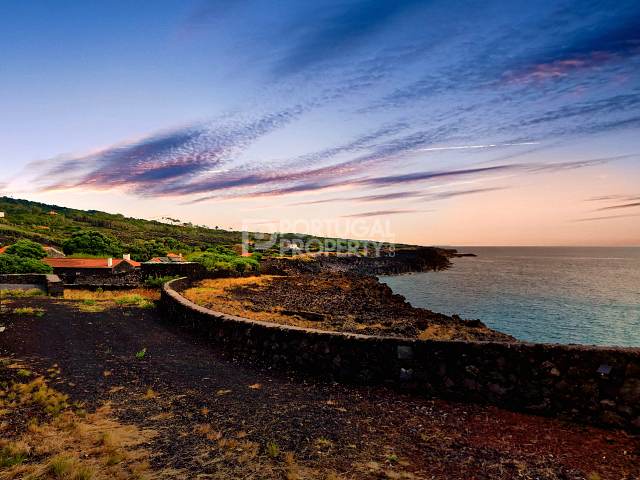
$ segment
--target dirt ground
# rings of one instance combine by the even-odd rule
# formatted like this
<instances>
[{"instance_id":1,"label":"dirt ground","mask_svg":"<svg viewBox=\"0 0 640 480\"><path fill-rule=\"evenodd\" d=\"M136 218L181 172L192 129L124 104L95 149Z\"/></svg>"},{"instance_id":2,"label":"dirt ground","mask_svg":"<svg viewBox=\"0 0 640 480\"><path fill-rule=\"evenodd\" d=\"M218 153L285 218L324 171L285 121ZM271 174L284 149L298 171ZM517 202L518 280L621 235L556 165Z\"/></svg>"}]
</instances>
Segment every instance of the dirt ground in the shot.
<instances>
[{"instance_id":1,"label":"dirt ground","mask_svg":"<svg viewBox=\"0 0 640 480\"><path fill-rule=\"evenodd\" d=\"M403 296L394 294L390 288L372 276L361 276L348 273L332 272L308 275L302 274L279 276L266 275L242 278L210 279L201 281L185 291L184 296L195 303L217 311L253 319L318 329L376 335L438 339L516 341L513 337L491 329L479 321L466 321L456 316L450 316L411 306Z\"/></svg>"},{"instance_id":2,"label":"dirt ground","mask_svg":"<svg viewBox=\"0 0 640 480\"><path fill-rule=\"evenodd\" d=\"M334 479L640 479L640 439L621 431L605 430L501 410L497 408L421 398L380 387L370 388L324 383L253 365L250 359L233 357L162 321L157 311L145 304L115 303L93 311L81 310L84 301L35 297L6 300L0 318L0 376L3 404L0 420L0 478L28 478L23 473L33 464L34 478ZM32 409L47 404L31 399L11 400L10 391L30 391L28 385L42 375L47 388L39 387L56 406L53 411L36 411ZM72 435L74 439L50 450L25 447L22 457L15 453L16 441L38 443L38 436ZM60 470L60 451L77 463L88 462L88 469ZM120 433L121 441L114 446L99 434L101 428Z\"/></svg>"}]
</instances>

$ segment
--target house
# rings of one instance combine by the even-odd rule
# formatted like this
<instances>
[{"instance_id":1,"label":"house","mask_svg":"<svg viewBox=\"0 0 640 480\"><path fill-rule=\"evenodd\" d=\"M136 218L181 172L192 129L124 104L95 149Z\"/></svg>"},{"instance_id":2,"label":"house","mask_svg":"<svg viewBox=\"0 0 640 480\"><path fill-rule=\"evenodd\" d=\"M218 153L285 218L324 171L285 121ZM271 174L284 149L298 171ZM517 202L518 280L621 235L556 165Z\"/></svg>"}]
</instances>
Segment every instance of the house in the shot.
<instances>
[{"instance_id":1,"label":"house","mask_svg":"<svg viewBox=\"0 0 640 480\"><path fill-rule=\"evenodd\" d=\"M177 254L170 252L166 256L162 257L155 257L149 260L148 263L185 263L185 261L182 254Z\"/></svg>"},{"instance_id":2,"label":"house","mask_svg":"<svg viewBox=\"0 0 640 480\"><path fill-rule=\"evenodd\" d=\"M5 247L0 247L0 254L6 253L4 252L10 247L8 246L3 246Z\"/></svg>"},{"instance_id":3,"label":"house","mask_svg":"<svg viewBox=\"0 0 640 480\"><path fill-rule=\"evenodd\" d=\"M48 215L53 216L59 215L58 214L57 212L52 210L53 211L49 211L48 214Z\"/></svg>"},{"instance_id":4,"label":"house","mask_svg":"<svg viewBox=\"0 0 640 480\"><path fill-rule=\"evenodd\" d=\"M76 258L64 257L60 258L46 257L42 261L53 268L54 273L62 278L65 283L98 283L95 279L102 279L107 283L111 283L109 278L136 272L140 267L141 263L131 260L130 255L126 254L122 259L106 258Z\"/></svg>"},{"instance_id":5,"label":"house","mask_svg":"<svg viewBox=\"0 0 640 480\"><path fill-rule=\"evenodd\" d=\"M1 211L0 212L0 218L4 218L5 216L5 212Z\"/></svg>"}]
</instances>

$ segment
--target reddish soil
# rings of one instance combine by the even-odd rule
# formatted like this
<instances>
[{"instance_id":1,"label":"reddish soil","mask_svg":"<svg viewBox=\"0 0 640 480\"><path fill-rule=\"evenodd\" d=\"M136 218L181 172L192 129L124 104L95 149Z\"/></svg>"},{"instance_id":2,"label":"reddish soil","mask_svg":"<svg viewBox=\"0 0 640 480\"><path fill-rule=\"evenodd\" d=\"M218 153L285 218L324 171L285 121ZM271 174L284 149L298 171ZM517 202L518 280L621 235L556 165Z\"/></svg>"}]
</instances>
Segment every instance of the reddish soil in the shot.
<instances>
[{"instance_id":1,"label":"reddish soil","mask_svg":"<svg viewBox=\"0 0 640 480\"><path fill-rule=\"evenodd\" d=\"M155 310L121 306L94 313L79 311L75 301L40 298L15 299L12 306L30 306L47 310L41 317L3 313L0 322L7 329L0 333L0 354L23 362L36 372L43 374L56 363L61 371L51 386L88 405L89 411L109 401L119 421L160 432L146 447L152 452L152 467L159 469L175 468L172 478L322 478L515 479L640 479L640 439L625 433L566 423L560 420L514 413L491 407L440 401L407 395L381 387L367 388L316 382L290 374L261 368L244 358L231 358L219 349L162 322ZM222 439L246 439L259 447L260 471L241 456L217 456ZM146 347L144 358L134 355ZM298 465L294 472L290 467L293 458ZM144 395L151 387L158 395Z\"/></svg>"}]
</instances>

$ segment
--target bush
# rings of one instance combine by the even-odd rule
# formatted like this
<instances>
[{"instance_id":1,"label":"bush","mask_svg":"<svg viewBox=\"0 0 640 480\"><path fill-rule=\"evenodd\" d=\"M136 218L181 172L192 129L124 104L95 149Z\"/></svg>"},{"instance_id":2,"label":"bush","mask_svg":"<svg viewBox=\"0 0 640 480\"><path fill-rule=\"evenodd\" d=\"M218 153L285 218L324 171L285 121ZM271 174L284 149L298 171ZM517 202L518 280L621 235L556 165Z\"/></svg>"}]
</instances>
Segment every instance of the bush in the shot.
<instances>
[{"instance_id":1,"label":"bush","mask_svg":"<svg viewBox=\"0 0 640 480\"><path fill-rule=\"evenodd\" d=\"M180 278L180 276L154 276L152 277L148 277L145 281L145 286L152 288L162 288L162 286L165 283L175 279Z\"/></svg>"},{"instance_id":2,"label":"bush","mask_svg":"<svg viewBox=\"0 0 640 480\"><path fill-rule=\"evenodd\" d=\"M46 256L46 252L40 244L27 239L20 239L14 244L7 248L6 253L9 254L14 255L25 258L29 258L39 260Z\"/></svg>"},{"instance_id":3,"label":"bush","mask_svg":"<svg viewBox=\"0 0 640 480\"><path fill-rule=\"evenodd\" d=\"M16 255L6 254L0 255L0 274L13 274L36 273L52 273L52 268L39 260L32 258L24 258Z\"/></svg>"},{"instance_id":4,"label":"bush","mask_svg":"<svg viewBox=\"0 0 640 480\"><path fill-rule=\"evenodd\" d=\"M66 240L63 244L63 252L68 255L80 254L100 256L120 256L122 253L122 248L120 244L116 239L97 231L85 230L73 234L70 239Z\"/></svg>"},{"instance_id":5,"label":"bush","mask_svg":"<svg viewBox=\"0 0 640 480\"><path fill-rule=\"evenodd\" d=\"M208 271L221 273L234 274L242 273L259 270L259 263L257 259L253 257L243 257L238 255L233 251L223 247L213 247L204 252L195 252L187 257L187 260L197 262L203 265Z\"/></svg>"}]
</instances>

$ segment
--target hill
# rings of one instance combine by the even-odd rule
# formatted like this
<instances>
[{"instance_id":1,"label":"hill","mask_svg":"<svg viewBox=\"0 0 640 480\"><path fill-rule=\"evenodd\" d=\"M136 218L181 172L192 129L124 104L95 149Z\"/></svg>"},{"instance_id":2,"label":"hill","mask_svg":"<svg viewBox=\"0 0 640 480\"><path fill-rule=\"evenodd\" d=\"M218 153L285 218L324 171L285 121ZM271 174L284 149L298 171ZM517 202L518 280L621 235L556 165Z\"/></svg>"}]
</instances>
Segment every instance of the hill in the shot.
<instances>
[{"instance_id":1,"label":"hill","mask_svg":"<svg viewBox=\"0 0 640 480\"><path fill-rule=\"evenodd\" d=\"M232 247L242 242L242 232L181 223L177 220L167 219L168 223L152 220L134 218L93 210L81 210L14 198L0 196L0 211L5 213L4 218L0 218L0 246L11 244L21 238L25 238L44 244L58 247L74 233L83 230L95 230L117 239L122 245L135 259L145 260L151 255L158 255L165 251L177 250L186 253L199 249L204 250L214 246ZM304 241L312 236L295 233L279 233L280 239L300 239ZM339 251L344 251L349 243L349 239L338 239ZM415 248L403 244L402 248ZM251 233L250 239L259 234ZM323 242L323 237L316 237Z\"/></svg>"}]
</instances>

